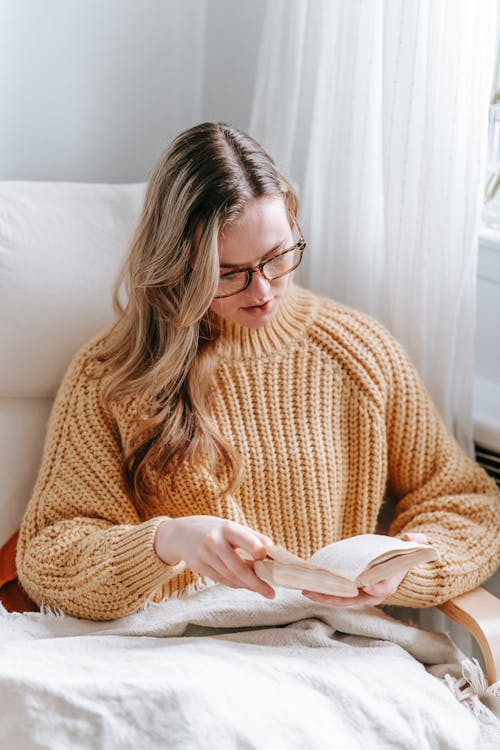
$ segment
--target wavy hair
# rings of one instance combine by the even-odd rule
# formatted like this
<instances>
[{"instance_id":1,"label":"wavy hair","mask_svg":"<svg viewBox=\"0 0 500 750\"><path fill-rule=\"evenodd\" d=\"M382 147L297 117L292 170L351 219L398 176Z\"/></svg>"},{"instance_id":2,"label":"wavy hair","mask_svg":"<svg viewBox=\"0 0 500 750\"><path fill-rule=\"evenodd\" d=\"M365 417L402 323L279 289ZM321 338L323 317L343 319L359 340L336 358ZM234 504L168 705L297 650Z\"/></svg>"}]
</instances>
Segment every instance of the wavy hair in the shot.
<instances>
[{"instance_id":1,"label":"wavy hair","mask_svg":"<svg viewBox=\"0 0 500 750\"><path fill-rule=\"evenodd\" d=\"M99 361L105 362L103 397L106 406L130 397L138 402L138 418L121 468L125 487L141 517L149 517L157 504L160 476L169 477L174 484L177 470L184 461L204 465L218 481L223 473L227 479L220 492L233 492L241 479L241 461L234 448L219 434L210 414L209 392L216 363L211 344L217 335L209 309L217 288L219 273L218 237L223 227L239 218L248 202L259 197L281 194L292 217L297 215L297 197L290 183L264 149L248 134L222 123L204 123L188 129L175 138L161 156L149 179L142 212L124 265L115 286L113 301L117 317ZM121 304L120 292L125 287L127 303ZM156 484L150 481L151 472L157 476Z\"/></svg>"}]
</instances>

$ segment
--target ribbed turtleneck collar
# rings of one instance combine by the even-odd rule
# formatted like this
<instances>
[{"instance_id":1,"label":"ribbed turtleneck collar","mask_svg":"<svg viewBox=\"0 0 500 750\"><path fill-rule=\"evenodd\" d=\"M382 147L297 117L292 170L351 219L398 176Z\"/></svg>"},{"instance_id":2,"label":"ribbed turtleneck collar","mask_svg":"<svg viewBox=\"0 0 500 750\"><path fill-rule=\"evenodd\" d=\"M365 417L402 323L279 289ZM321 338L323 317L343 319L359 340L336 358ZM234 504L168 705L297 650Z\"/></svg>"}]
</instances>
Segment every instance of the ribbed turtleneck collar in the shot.
<instances>
[{"instance_id":1,"label":"ribbed turtleneck collar","mask_svg":"<svg viewBox=\"0 0 500 750\"><path fill-rule=\"evenodd\" d=\"M317 303L315 297L309 292L290 282L275 317L267 324L258 328L245 327L223 318L217 317L220 334L215 344L216 351L223 359L252 359L266 356L301 340L313 317L313 313Z\"/></svg>"}]
</instances>

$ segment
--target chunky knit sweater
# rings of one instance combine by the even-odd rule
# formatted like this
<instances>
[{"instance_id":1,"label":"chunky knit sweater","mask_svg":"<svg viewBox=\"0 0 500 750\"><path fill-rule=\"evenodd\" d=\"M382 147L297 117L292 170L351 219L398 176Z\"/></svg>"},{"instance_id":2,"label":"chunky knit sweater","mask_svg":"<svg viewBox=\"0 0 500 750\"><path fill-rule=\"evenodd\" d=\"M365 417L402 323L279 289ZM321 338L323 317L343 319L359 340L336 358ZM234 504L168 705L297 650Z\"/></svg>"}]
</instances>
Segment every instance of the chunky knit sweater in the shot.
<instances>
[{"instance_id":1,"label":"chunky knit sweater","mask_svg":"<svg viewBox=\"0 0 500 750\"><path fill-rule=\"evenodd\" d=\"M203 470L182 466L174 490L168 481L161 482L158 503L147 520L141 520L123 487L119 465L130 441L134 420L133 403L121 404L108 411L101 403L101 380L89 376L89 366L101 349L105 331L83 347L73 360L56 397L50 420L40 473L22 525L16 562L23 587L36 602L58 607L70 614L93 619L111 619L134 611L148 599L157 601L209 583L182 562L170 567L157 558L152 544L157 527L165 517L207 514L228 518L263 532L294 553L306 557L327 543L357 534L374 532L385 497L395 499L395 518L388 533L423 532L441 553L441 560L411 569L387 603L416 607L435 605L478 585L494 572L499 560L500 495L493 480L462 452L440 419L410 361L388 332L370 317L291 285L274 321L258 329L244 328L223 320L222 331L214 345L218 359L212 394L213 416L220 431L238 450L244 463L243 481L233 496L220 496L216 480Z\"/></svg>"}]
</instances>

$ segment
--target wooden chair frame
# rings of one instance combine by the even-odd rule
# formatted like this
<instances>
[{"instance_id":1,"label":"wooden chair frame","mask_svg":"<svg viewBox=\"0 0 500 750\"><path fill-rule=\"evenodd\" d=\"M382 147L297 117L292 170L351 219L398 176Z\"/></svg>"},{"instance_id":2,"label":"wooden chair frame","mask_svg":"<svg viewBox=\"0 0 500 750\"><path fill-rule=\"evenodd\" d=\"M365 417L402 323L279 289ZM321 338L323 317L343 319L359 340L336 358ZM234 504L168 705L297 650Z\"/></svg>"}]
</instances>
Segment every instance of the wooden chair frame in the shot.
<instances>
[{"instance_id":1,"label":"wooden chair frame","mask_svg":"<svg viewBox=\"0 0 500 750\"><path fill-rule=\"evenodd\" d=\"M479 587L471 591L456 597L438 606L441 611L468 631L475 639L479 646L485 662L487 680L489 685L495 683L500 677L500 599L482 587Z\"/></svg>"}]
</instances>

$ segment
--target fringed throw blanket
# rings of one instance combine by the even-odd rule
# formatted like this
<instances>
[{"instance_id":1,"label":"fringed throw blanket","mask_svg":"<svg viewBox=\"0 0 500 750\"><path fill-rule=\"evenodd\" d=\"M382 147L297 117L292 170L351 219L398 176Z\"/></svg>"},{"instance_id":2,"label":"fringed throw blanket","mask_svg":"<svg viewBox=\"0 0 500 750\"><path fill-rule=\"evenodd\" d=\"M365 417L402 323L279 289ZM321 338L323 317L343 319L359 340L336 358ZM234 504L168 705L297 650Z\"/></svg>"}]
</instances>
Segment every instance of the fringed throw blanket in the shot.
<instances>
[{"instance_id":1,"label":"fringed throw blanket","mask_svg":"<svg viewBox=\"0 0 500 750\"><path fill-rule=\"evenodd\" d=\"M148 605L136 614L112 622L91 622L52 613L0 614L0 746L11 750L36 748L97 750L165 748L171 750L280 749L397 750L499 750L500 728L494 713L499 684L487 690L478 667L465 659L446 635L427 632L395 620L373 607L339 609L310 601L297 592L276 588L276 599L269 601L254 593L216 585L186 597Z\"/></svg>"}]
</instances>

